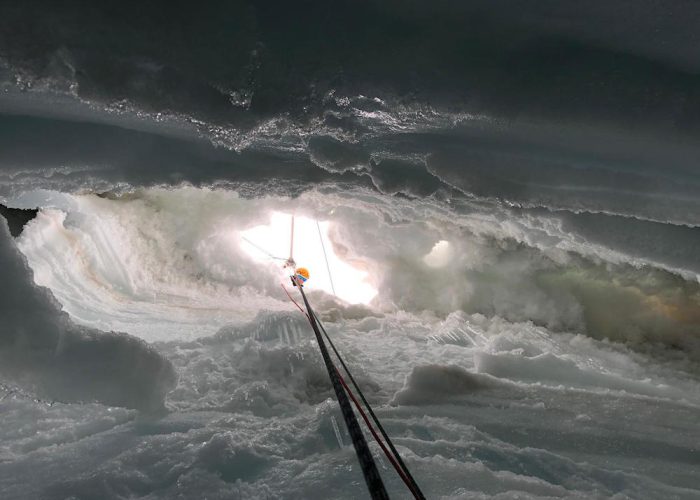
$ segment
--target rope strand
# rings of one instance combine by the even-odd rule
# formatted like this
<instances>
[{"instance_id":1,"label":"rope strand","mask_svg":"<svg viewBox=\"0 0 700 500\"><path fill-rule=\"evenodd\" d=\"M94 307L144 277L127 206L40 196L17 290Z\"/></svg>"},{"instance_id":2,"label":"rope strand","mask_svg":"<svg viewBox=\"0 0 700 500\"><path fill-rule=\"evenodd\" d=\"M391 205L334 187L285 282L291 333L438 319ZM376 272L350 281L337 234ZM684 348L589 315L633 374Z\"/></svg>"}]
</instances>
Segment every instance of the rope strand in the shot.
<instances>
[{"instance_id":1,"label":"rope strand","mask_svg":"<svg viewBox=\"0 0 700 500\"><path fill-rule=\"evenodd\" d=\"M425 497L393 443L386 431L359 387L353 376L319 318L314 311L314 316L319 326L336 356L340 362L347 375L378 428L380 432L386 441L394 456L412 485L411 491L418 500L425 500Z\"/></svg>"},{"instance_id":2,"label":"rope strand","mask_svg":"<svg viewBox=\"0 0 700 500\"><path fill-rule=\"evenodd\" d=\"M319 220L316 220L316 224L321 244L328 274L333 294L337 296L334 285L327 255L323 238L320 228Z\"/></svg>"},{"instance_id":3,"label":"rope strand","mask_svg":"<svg viewBox=\"0 0 700 500\"><path fill-rule=\"evenodd\" d=\"M310 306L303 289L299 288L308 312L304 312L301 307L291 296L284 285L282 284L283 289L289 298L295 305L307 318L317 336L322 353L328 353L319 332L319 327L344 369L387 444L381 439L372 425L364 410L336 367L329 360L331 368L336 371L337 378L347 396L349 397L360 414L370 432L400 477L416 500L425 500L425 497L392 442L354 378L317 315ZM386 444L391 449L387 449Z\"/></svg>"},{"instance_id":4,"label":"rope strand","mask_svg":"<svg viewBox=\"0 0 700 500\"><path fill-rule=\"evenodd\" d=\"M358 401L346 383L342 376L338 373L341 382L358 411L362 417L367 427L378 444L404 483L414 496L417 499L421 497L416 493L409 479L398 463L395 458L386 447L384 443L376 432Z\"/></svg>"},{"instance_id":5,"label":"rope strand","mask_svg":"<svg viewBox=\"0 0 700 500\"><path fill-rule=\"evenodd\" d=\"M349 401L348 396L340 380L339 373L333 363L317 324L314 314L303 289L300 285L299 290L302 296L310 325L314 331L327 371L335 392L346 425L352 441L368 489L373 500L388 500L389 498L373 457Z\"/></svg>"},{"instance_id":6,"label":"rope strand","mask_svg":"<svg viewBox=\"0 0 700 500\"><path fill-rule=\"evenodd\" d=\"M241 235L241 239L249 244L255 248L259 251L267 255L271 259L284 261L286 259L272 255L272 254L253 242L245 236Z\"/></svg>"},{"instance_id":7,"label":"rope strand","mask_svg":"<svg viewBox=\"0 0 700 500\"><path fill-rule=\"evenodd\" d=\"M307 317L307 321L309 319L308 315L303 310L299 304L292 298L284 284L280 284L288 297L291 301L299 310L302 314Z\"/></svg>"}]
</instances>

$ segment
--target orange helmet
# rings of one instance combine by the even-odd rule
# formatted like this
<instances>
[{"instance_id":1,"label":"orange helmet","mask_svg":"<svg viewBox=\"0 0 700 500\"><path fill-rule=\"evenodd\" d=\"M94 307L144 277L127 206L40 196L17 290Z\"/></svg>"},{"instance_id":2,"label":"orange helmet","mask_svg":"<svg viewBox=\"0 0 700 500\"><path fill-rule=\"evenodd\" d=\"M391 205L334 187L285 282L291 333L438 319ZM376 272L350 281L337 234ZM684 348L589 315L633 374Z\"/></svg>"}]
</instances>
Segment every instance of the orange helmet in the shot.
<instances>
[{"instance_id":1,"label":"orange helmet","mask_svg":"<svg viewBox=\"0 0 700 500\"><path fill-rule=\"evenodd\" d=\"M305 268L304 267L300 267L296 269L295 273L295 277L302 283L306 282L309 279L310 275L309 271Z\"/></svg>"}]
</instances>

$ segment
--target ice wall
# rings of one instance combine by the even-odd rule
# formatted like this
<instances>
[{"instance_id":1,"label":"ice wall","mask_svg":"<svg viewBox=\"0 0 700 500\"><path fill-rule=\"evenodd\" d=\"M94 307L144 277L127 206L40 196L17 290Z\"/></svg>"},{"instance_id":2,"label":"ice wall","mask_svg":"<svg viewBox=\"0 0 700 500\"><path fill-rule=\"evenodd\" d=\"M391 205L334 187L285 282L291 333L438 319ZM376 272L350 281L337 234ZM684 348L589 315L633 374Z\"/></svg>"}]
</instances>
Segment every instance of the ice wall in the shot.
<instances>
[{"instance_id":1,"label":"ice wall","mask_svg":"<svg viewBox=\"0 0 700 500\"><path fill-rule=\"evenodd\" d=\"M5 221L0 220L0 266L3 276L3 285L0 289L0 316L3 320L0 330L0 374L5 378L33 386L38 393L49 399L76 402L97 401L107 404L150 410L162 407L166 391L175 384L175 375L171 363L142 341L122 333L106 333L74 324L60 306L48 289L34 285L31 271L12 239Z\"/></svg>"}]
</instances>

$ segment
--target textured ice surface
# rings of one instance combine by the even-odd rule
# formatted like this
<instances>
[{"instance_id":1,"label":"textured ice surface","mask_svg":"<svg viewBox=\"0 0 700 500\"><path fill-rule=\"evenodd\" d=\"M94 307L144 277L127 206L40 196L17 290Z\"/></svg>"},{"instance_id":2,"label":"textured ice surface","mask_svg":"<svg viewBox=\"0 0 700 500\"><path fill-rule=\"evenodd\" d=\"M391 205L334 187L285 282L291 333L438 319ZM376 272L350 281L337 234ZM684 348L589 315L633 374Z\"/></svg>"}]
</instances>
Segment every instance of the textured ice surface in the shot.
<instances>
[{"instance_id":1,"label":"textured ice surface","mask_svg":"<svg viewBox=\"0 0 700 500\"><path fill-rule=\"evenodd\" d=\"M308 285L309 296L428 498L698 498L697 468L700 463L700 394L692 336L680 334L694 325L690 312L695 290L667 270L620 263L624 256L550 230L546 220L506 219L478 210L457 216L431 204L387 202L380 196L311 193L294 202L287 199L242 200L226 192L186 189L174 192L154 189L119 200L41 193L47 206L16 241L32 268L36 282L49 288L69 315L60 312L48 290L35 287L21 254L6 234L2 257L20 270L12 276L17 300L40 300L35 319L75 332L83 347L98 346L73 362L56 360L56 380L94 369L97 384L75 385L72 398L61 397L64 385L25 384L18 373L46 381L44 368L34 362L4 374L0 403L0 488L3 498L364 498L365 487L318 350L302 315L285 299L276 266L251 262L237 243L235 232L264 221L273 206L320 217L335 208L330 235L337 255L369 272L380 293L370 306L343 304ZM158 367L172 364L178 383L165 395L165 412L129 410L117 396L159 390L173 383ZM31 354L24 331L30 320L16 315L2 336ZM372 446L392 497L408 498L404 486ZM425 262L439 241L449 241L450 252ZM101 334L89 328L124 331L149 343L125 335ZM602 339L612 330L623 343ZM667 348L681 338L689 342L681 348ZM133 355L119 354L128 345Z\"/></svg>"},{"instance_id":2,"label":"textured ice surface","mask_svg":"<svg viewBox=\"0 0 700 500\"><path fill-rule=\"evenodd\" d=\"M700 321L700 40L697 35L700 3L685 0L613 1L511 0L326 2L238 1L126 3L25 0L0 7L0 204L41 211L13 244L0 222L0 499L120 499L365 498L366 491L309 329L281 290L279 265L253 259L240 247L241 232L270 224L274 211L322 221L332 252L378 292L369 305L344 304L321 291L322 258L312 259L308 293L429 498L700 498L699 411ZM380 458L392 498L407 498L406 491Z\"/></svg>"},{"instance_id":3,"label":"textured ice surface","mask_svg":"<svg viewBox=\"0 0 700 500\"><path fill-rule=\"evenodd\" d=\"M697 381L618 347L572 335L554 335L531 325L472 317L427 322L411 317L385 316L368 328L362 319L327 325L429 498L501 497L506 498L698 498L697 480L700 402ZM242 328L228 328L213 337L187 343L157 344L157 349L174 363L180 378L177 388L167 396L168 415L151 417L124 410L96 405L43 404L10 395L0 403L3 415L0 479L5 498L49 497L118 498L130 496L220 498L307 498L317 495L338 498L363 498L364 487L348 437L340 448L332 424L340 418L322 362L299 313L264 313ZM408 497L396 477L382 460L382 473L396 498ZM469 329L479 338L475 344L448 341L460 329ZM442 329L441 342L431 336ZM509 366L507 373L499 373L498 366Z\"/></svg>"},{"instance_id":4,"label":"textured ice surface","mask_svg":"<svg viewBox=\"0 0 700 500\"><path fill-rule=\"evenodd\" d=\"M12 240L5 221L0 219L0 264L3 274L3 286L0 292L0 314L3 319L0 329L0 376L21 383L50 398L65 401L100 401L105 403L149 410L155 410L162 406L165 393L173 386L175 377L171 364L145 342L125 334L100 331L75 324L61 308L50 291L35 285L25 259Z\"/></svg>"}]
</instances>

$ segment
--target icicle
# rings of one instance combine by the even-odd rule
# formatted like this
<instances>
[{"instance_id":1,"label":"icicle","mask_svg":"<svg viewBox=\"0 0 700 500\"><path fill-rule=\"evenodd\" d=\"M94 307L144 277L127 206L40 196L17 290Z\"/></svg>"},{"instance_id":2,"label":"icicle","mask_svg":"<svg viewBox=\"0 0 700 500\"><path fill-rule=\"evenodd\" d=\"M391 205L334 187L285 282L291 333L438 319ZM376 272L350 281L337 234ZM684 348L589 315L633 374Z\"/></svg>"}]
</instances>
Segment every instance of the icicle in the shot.
<instances>
[{"instance_id":1,"label":"icicle","mask_svg":"<svg viewBox=\"0 0 700 500\"><path fill-rule=\"evenodd\" d=\"M336 420L334 416L331 415L331 420L334 431L340 448L344 447L344 445L342 437Z\"/></svg>"}]
</instances>

